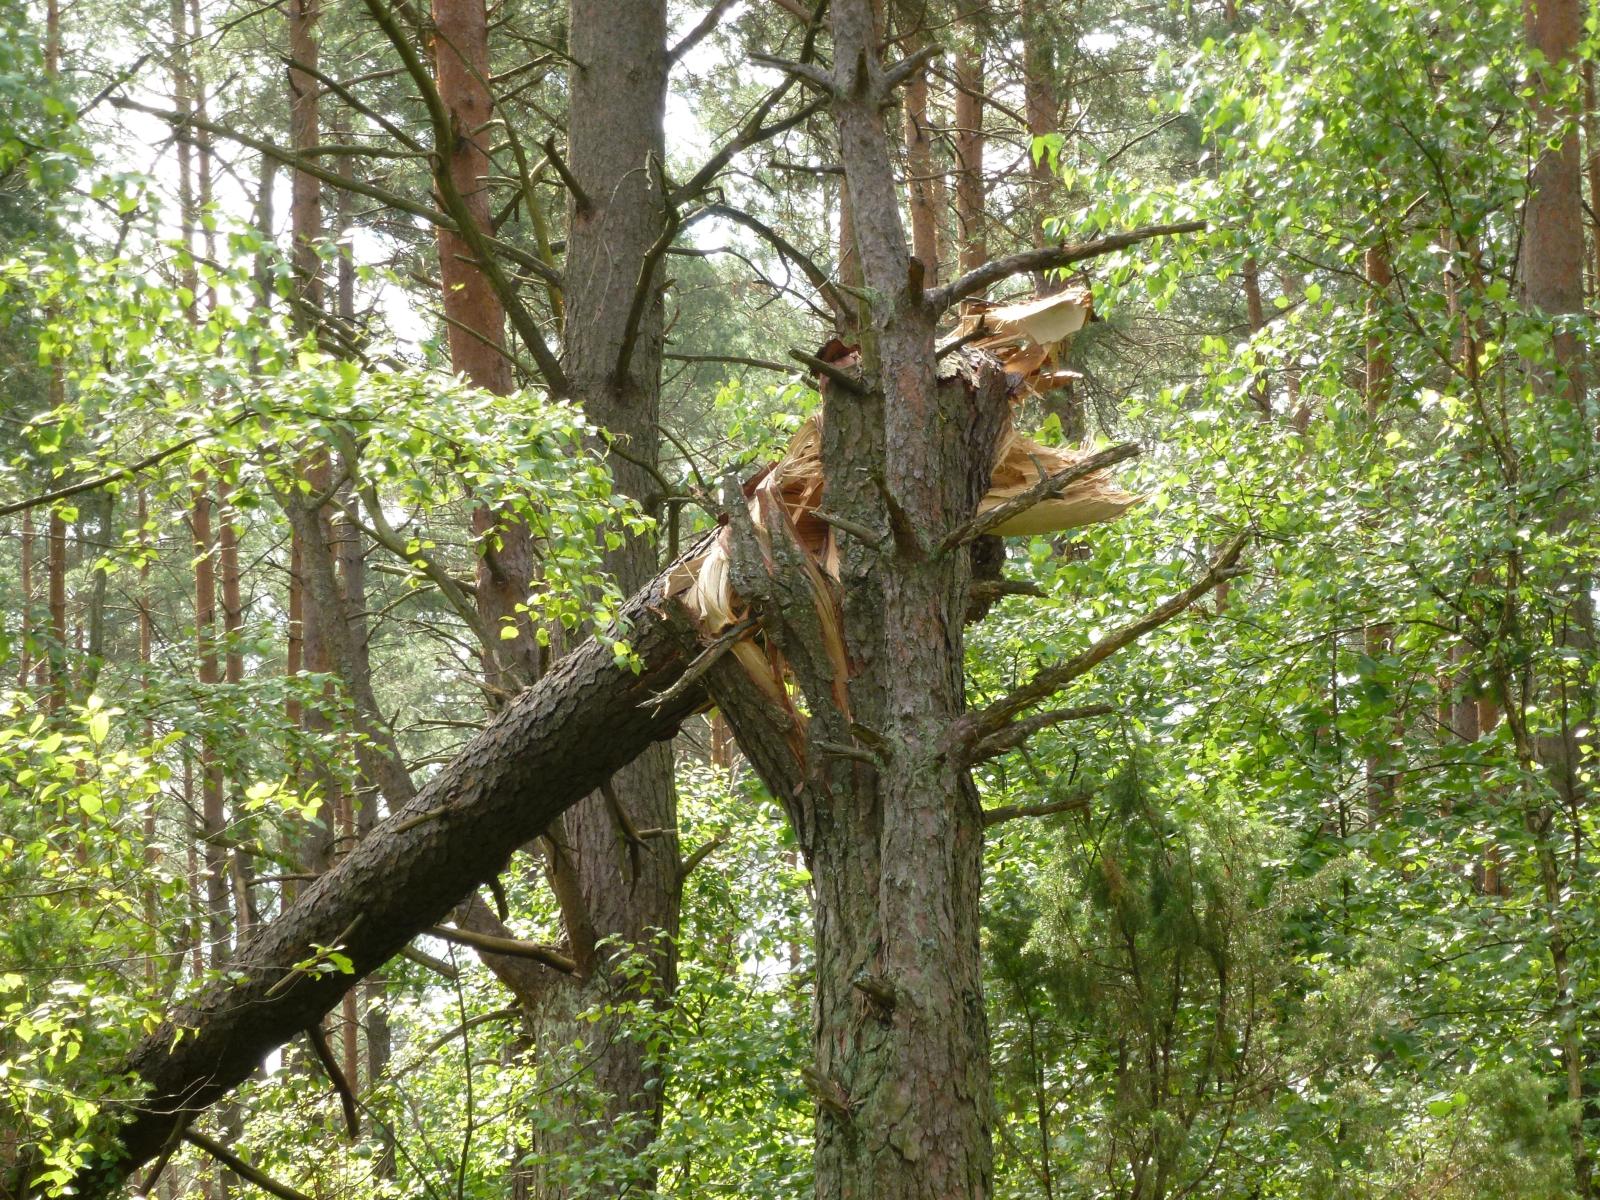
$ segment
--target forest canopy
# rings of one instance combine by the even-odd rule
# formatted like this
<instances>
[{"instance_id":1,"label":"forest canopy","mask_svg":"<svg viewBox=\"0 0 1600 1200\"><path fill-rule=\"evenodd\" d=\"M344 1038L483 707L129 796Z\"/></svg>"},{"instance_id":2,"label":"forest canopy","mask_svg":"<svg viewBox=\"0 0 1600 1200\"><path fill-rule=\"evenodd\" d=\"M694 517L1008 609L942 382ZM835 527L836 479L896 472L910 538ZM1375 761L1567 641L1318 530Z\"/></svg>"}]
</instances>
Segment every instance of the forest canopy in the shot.
<instances>
[{"instance_id":1,"label":"forest canopy","mask_svg":"<svg viewBox=\"0 0 1600 1200\"><path fill-rule=\"evenodd\" d=\"M1600 1195L1600 825L1595 728L1600 195L1596 9L1573 1L1275 0L430 0L0 0L0 1197L785 1197L991 1200L1591 1200Z\"/></svg>"}]
</instances>

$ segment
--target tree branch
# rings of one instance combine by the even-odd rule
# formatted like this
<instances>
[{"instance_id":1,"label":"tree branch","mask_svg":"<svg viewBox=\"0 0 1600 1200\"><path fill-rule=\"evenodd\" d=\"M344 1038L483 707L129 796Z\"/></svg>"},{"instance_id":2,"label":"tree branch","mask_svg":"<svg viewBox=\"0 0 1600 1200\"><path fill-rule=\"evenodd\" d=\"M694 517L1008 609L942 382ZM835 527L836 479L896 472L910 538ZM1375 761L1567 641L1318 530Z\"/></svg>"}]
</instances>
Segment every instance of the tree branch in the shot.
<instances>
[{"instance_id":1,"label":"tree branch","mask_svg":"<svg viewBox=\"0 0 1600 1200\"><path fill-rule=\"evenodd\" d=\"M612 376L614 385L620 387L629 367L643 314L656 288L656 273L662 259L677 233L680 223L680 216L676 208L667 201L667 181L663 164L654 160L665 208L663 227L655 242L650 246L641 260Z\"/></svg>"},{"instance_id":2,"label":"tree branch","mask_svg":"<svg viewBox=\"0 0 1600 1200\"><path fill-rule=\"evenodd\" d=\"M796 266L834 312L852 324L856 318L854 307L816 262L770 226L748 213L727 204L713 204L706 206L691 216L686 225L711 217L719 217L743 226L768 243L783 258Z\"/></svg>"},{"instance_id":3,"label":"tree branch","mask_svg":"<svg viewBox=\"0 0 1600 1200\"><path fill-rule=\"evenodd\" d=\"M951 739L957 757L969 763L976 748L985 741L1002 733L1024 710L1055 694L1069 683L1086 674L1110 656L1181 614L1224 579L1237 575L1233 568L1249 539L1249 533L1240 533L1228 542L1194 583L1141 617L1104 636L1087 649L1067 661L1038 671L1028 683L983 709L967 713L951 725Z\"/></svg>"},{"instance_id":4,"label":"tree branch","mask_svg":"<svg viewBox=\"0 0 1600 1200\"><path fill-rule=\"evenodd\" d=\"M666 352L663 356L666 360L689 363L722 363L740 365L787 374L793 373L794 369L791 365L761 358L743 356L708 354L693 354Z\"/></svg>"},{"instance_id":5,"label":"tree branch","mask_svg":"<svg viewBox=\"0 0 1600 1200\"><path fill-rule=\"evenodd\" d=\"M667 59L669 68L680 60L715 29L723 16L739 0L717 0L701 20L676 44L669 49Z\"/></svg>"},{"instance_id":6,"label":"tree branch","mask_svg":"<svg viewBox=\"0 0 1600 1200\"><path fill-rule=\"evenodd\" d=\"M999 732L974 746L967 760L970 765L991 759L1008 750L1020 745L1037 732L1062 723L1110 715L1117 711L1117 706L1101 703L1050 710L1012 723Z\"/></svg>"},{"instance_id":7,"label":"tree branch","mask_svg":"<svg viewBox=\"0 0 1600 1200\"><path fill-rule=\"evenodd\" d=\"M143 458L125 467L24 500L0 505L0 517L51 504L88 491L92 491L135 475L195 445L209 435L201 432ZM233 419L226 428L230 428L253 414L245 413Z\"/></svg>"},{"instance_id":8,"label":"tree branch","mask_svg":"<svg viewBox=\"0 0 1600 1200\"><path fill-rule=\"evenodd\" d=\"M729 836L725 833L719 833L700 846L680 862L678 872L680 882L685 879L712 853L727 842Z\"/></svg>"},{"instance_id":9,"label":"tree branch","mask_svg":"<svg viewBox=\"0 0 1600 1200\"><path fill-rule=\"evenodd\" d=\"M1058 801L1038 804L1005 806L987 810L983 814L983 824L986 829L1005 822L1021 818L1049 816L1063 812L1084 810L1088 807L1091 797L1087 792Z\"/></svg>"},{"instance_id":10,"label":"tree branch","mask_svg":"<svg viewBox=\"0 0 1600 1200\"><path fill-rule=\"evenodd\" d=\"M343 1074L328 1042L326 1033L319 1022L307 1027L307 1035L324 1072L339 1098L348 1134L352 1141L360 1137L360 1129L356 1100L350 1084Z\"/></svg>"},{"instance_id":11,"label":"tree branch","mask_svg":"<svg viewBox=\"0 0 1600 1200\"><path fill-rule=\"evenodd\" d=\"M432 926L425 932L441 939L499 955L531 959L572 976L578 973L576 961L552 947L520 939L502 937L442 926Z\"/></svg>"},{"instance_id":12,"label":"tree branch","mask_svg":"<svg viewBox=\"0 0 1600 1200\"><path fill-rule=\"evenodd\" d=\"M961 276L945 287L936 289L928 295L930 302L936 311L941 311L983 291L999 281L1019 274L1058 268L1111 253L1157 237L1203 231L1208 225L1203 219L1181 222L1151 225L1073 245L1035 249L993 260Z\"/></svg>"},{"instance_id":13,"label":"tree branch","mask_svg":"<svg viewBox=\"0 0 1600 1200\"><path fill-rule=\"evenodd\" d=\"M183 1139L224 1165L248 1182L282 1200L311 1200L310 1196L272 1178L251 1164L240 1158L212 1139L190 1128L182 1134Z\"/></svg>"},{"instance_id":14,"label":"tree branch","mask_svg":"<svg viewBox=\"0 0 1600 1200\"><path fill-rule=\"evenodd\" d=\"M593 208L592 202L557 149L553 133L541 144L551 165L573 198L575 211L580 215L591 212Z\"/></svg>"}]
</instances>

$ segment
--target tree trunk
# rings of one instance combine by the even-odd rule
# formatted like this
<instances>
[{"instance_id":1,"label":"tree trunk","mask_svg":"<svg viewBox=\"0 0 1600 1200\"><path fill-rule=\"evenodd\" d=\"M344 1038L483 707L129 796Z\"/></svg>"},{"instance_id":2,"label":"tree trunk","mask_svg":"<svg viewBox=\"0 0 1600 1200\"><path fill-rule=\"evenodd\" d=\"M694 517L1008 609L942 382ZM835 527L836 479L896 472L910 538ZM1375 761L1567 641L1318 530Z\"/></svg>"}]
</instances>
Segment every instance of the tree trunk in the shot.
<instances>
[{"instance_id":1,"label":"tree trunk","mask_svg":"<svg viewBox=\"0 0 1600 1200\"><path fill-rule=\"evenodd\" d=\"M228 962L231 921L229 898L228 853L220 841L226 825L222 765L218 758L214 738L205 732L200 739L201 829L206 916L206 931L212 965L219 968ZM221 679L216 630L216 552L213 541L210 481L203 471L195 475L191 515L191 529L194 554L194 605L198 682L203 693L214 695Z\"/></svg>"},{"instance_id":2,"label":"tree trunk","mask_svg":"<svg viewBox=\"0 0 1600 1200\"><path fill-rule=\"evenodd\" d=\"M981 29L972 28L965 32L963 48L956 65L956 90L954 105L956 177L955 192L956 233L958 242L958 272L964 273L983 264L988 259L985 214L986 182L984 174L984 40Z\"/></svg>"},{"instance_id":3,"label":"tree trunk","mask_svg":"<svg viewBox=\"0 0 1600 1200\"><path fill-rule=\"evenodd\" d=\"M904 102L904 128L912 255L924 265L924 286L937 286L939 272L937 227L939 214L934 187L936 174L929 118L929 92L928 71L924 68L916 72L907 83ZM913 27L903 35L905 53L914 54L931 45L926 26L926 12L925 8L908 13Z\"/></svg>"},{"instance_id":4,"label":"tree trunk","mask_svg":"<svg viewBox=\"0 0 1600 1200\"><path fill-rule=\"evenodd\" d=\"M294 325L302 334L311 331L322 306L321 264L316 244L322 233L322 201L320 180L299 169L292 171L291 210L292 244L291 262L295 273L293 312ZM317 69L319 48L316 23L320 15L321 0L289 0L288 15L289 55L294 64L288 70L291 144L296 154L305 154L319 143L319 81L307 71Z\"/></svg>"},{"instance_id":5,"label":"tree trunk","mask_svg":"<svg viewBox=\"0 0 1600 1200\"><path fill-rule=\"evenodd\" d=\"M836 67L834 102L858 249L871 306L863 341L866 395L832 386L825 393L823 452L827 509L867 528L899 529L893 550L845 537L840 546L841 615L851 671L848 681L835 677L812 596L771 575L755 545L734 552L735 582L787 656L811 713L807 722L763 699L730 668L707 677L713 693L775 795L785 798L816 882L815 1060L805 1077L817 1101L816 1184L818 1197L986 1197L991 1187L988 1050L978 937L983 815L970 778L950 745L952 725L964 710L962 632L970 567L966 549L940 554L916 544L969 519L987 485L994 443L1006 412L1005 388L996 371L974 379L935 379L934 330L937 313L908 282L908 255L882 117L886 97L868 0L834 0L832 15ZM776 544L771 555L778 567L799 548Z\"/></svg>"},{"instance_id":6,"label":"tree trunk","mask_svg":"<svg viewBox=\"0 0 1600 1200\"><path fill-rule=\"evenodd\" d=\"M570 200L562 358L571 396L622 450L608 456L617 490L657 514L662 500L656 478L663 322L659 243L667 227L664 127L667 56L666 0L570 0L569 167L581 192ZM608 998L668 1001L675 988L680 889L676 832L639 844L630 842L631 829L677 829L671 747L658 743L618 771L608 782L607 794L588 797L553 828L550 869L580 971L578 980L551 977L536 1006L534 1039L544 1052L585 1042L580 1090L590 1089L599 1111L544 1125L534 1137L535 1166L517 1185L545 1198L565 1195L563 1184L536 1164L547 1156L572 1162L604 1136L632 1163L627 1175L597 1186L650 1191L655 1169L645 1156L661 1119L661 1081L643 1041L630 1038L624 1017L577 1024L576 1015ZM645 585L656 569L656 549L648 538L631 538L603 557L605 566L626 593ZM636 953L648 966L647 977L619 994L614 962ZM614 939L603 959L592 952L594 938Z\"/></svg>"},{"instance_id":7,"label":"tree trunk","mask_svg":"<svg viewBox=\"0 0 1600 1200\"><path fill-rule=\"evenodd\" d=\"M440 149L444 169L479 231L489 234L491 219L487 179L493 102L489 89L488 24L484 0L434 0L434 63L439 97L449 112L454 142ZM524 524L480 506L472 514L473 535L481 542L476 571L476 604L488 637L482 651L487 689L493 703L502 703L539 676L539 651L531 621L517 606L526 604L534 569L531 537ZM458 233L442 228L436 231L452 368L475 386L502 396L511 394L516 384L506 348L505 310L489 279L474 258L468 241ZM515 639L501 639L500 630L507 627L518 630Z\"/></svg>"},{"instance_id":8,"label":"tree trunk","mask_svg":"<svg viewBox=\"0 0 1600 1200\"><path fill-rule=\"evenodd\" d=\"M1591 579L1574 571L1566 577L1552 579L1542 588L1553 651L1544 678L1538 680L1542 730L1532 748L1553 789L1556 809L1575 814L1588 810L1591 757L1580 743L1580 731L1593 725L1592 693L1585 675L1567 664L1587 662L1594 646L1594 616L1590 597ZM1557 145L1542 152L1533 169L1526 206L1521 265L1525 298L1531 310L1552 319L1582 312L1584 246L1579 139L1571 127ZM1556 813L1549 806L1532 818L1541 837L1540 862L1551 933L1549 947L1557 993L1554 1005L1570 1101L1575 1109L1572 1137L1574 1173L1580 1195L1595 1195L1592 1161L1585 1141L1585 1120L1593 1116L1594 1098L1586 1079L1585 1028L1572 989L1569 941L1562 912L1562 896L1571 882L1561 879L1559 848L1553 844ZM1549 424L1592 453L1593 432L1585 417L1584 365L1577 333L1561 328L1553 334L1553 360L1534 381ZM1526 30L1530 48L1538 50L1554 73L1569 68L1583 33L1583 12L1578 0L1526 0ZM1569 504L1554 515L1552 532L1561 536L1588 517ZM1534 86L1543 122L1565 121L1577 114L1553 111L1542 78Z\"/></svg>"},{"instance_id":9,"label":"tree trunk","mask_svg":"<svg viewBox=\"0 0 1600 1200\"><path fill-rule=\"evenodd\" d=\"M703 702L697 687L659 706L651 699L678 680L697 636L668 599L669 567L624 606L622 616L644 668L637 674L616 662L609 648L596 638L583 644L510 705L449 764L327 873L309 885L289 909L242 947L235 961L236 979L219 981L145 1040L124 1065L150 1089L84 1182L85 1195L108 1196L122 1179L160 1151L170 1136L249 1075L265 1056L333 1008L345 992L393 956L418 932L438 922L465 896L504 869L510 854L546 829L552 821L649 745L673 736L679 724ZM321 947L339 947L352 963L352 973L296 970Z\"/></svg>"},{"instance_id":10,"label":"tree trunk","mask_svg":"<svg viewBox=\"0 0 1600 1200\"><path fill-rule=\"evenodd\" d=\"M32 509L22 512L20 531L20 569L19 580L21 595L21 640L18 659L18 687L24 689L28 687L30 680L32 641L37 635L33 619L33 561L35 538Z\"/></svg>"},{"instance_id":11,"label":"tree trunk","mask_svg":"<svg viewBox=\"0 0 1600 1200\"><path fill-rule=\"evenodd\" d=\"M1049 28L1042 0L1022 0L1020 12L1023 55L1024 114L1030 139L1058 132L1060 106L1055 83L1056 51L1054 34ZM1052 195L1056 180L1047 161L1041 156L1035 157L1030 146L1030 224L1034 245L1041 247L1056 239L1047 238L1043 223L1050 212ZM1052 281L1048 272L1037 272L1034 277L1036 291L1042 294L1057 290L1060 285Z\"/></svg>"}]
</instances>

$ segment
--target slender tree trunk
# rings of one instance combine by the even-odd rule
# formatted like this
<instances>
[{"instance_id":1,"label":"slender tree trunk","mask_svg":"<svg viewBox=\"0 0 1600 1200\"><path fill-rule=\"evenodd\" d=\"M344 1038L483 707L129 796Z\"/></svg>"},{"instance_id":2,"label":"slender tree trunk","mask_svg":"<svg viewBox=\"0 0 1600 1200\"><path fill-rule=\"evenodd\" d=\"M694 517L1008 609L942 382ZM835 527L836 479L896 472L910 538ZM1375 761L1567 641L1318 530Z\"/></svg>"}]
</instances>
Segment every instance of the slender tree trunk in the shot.
<instances>
[{"instance_id":1,"label":"slender tree trunk","mask_svg":"<svg viewBox=\"0 0 1600 1200\"><path fill-rule=\"evenodd\" d=\"M489 155L493 102L489 87L488 21L484 0L434 0L436 82L440 98L449 111L456 140L443 151L445 169L480 231L490 232ZM493 704L502 704L539 676L539 647L525 607L534 570L532 540L527 527L503 513L481 506L472 511L472 530L481 545L476 571L476 604L489 638L482 648L486 685ZM452 368L474 385L499 395L510 395L516 384L506 346L505 311L499 298L462 235L440 228L436 234ZM501 629L516 629L515 639L501 639Z\"/></svg>"},{"instance_id":2,"label":"slender tree trunk","mask_svg":"<svg viewBox=\"0 0 1600 1200\"><path fill-rule=\"evenodd\" d=\"M1030 139L1056 133L1061 109L1055 82L1056 40L1048 26L1043 0L1022 0L1020 11L1022 32L1024 113ZM1043 222L1050 212L1056 180L1044 156L1034 156L1030 146L1030 223L1034 246L1044 246L1053 241L1046 234ZM1042 294L1054 291L1060 287L1043 271L1035 275L1035 289Z\"/></svg>"},{"instance_id":3,"label":"slender tree trunk","mask_svg":"<svg viewBox=\"0 0 1600 1200\"><path fill-rule=\"evenodd\" d=\"M1541 869L1551 930L1549 947L1557 990L1555 1012L1561 1031L1559 1043L1575 1113L1572 1135L1574 1173L1580 1195L1595 1196L1592 1161L1585 1138L1585 1121L1595 1115L1593 1089L1586 1081L1588 1066L1584 1023L1572 990L1572 949L1562 909L1568 882L1561 874L1562 853L1554 842L1561 812L1576 814L1588 810L1592 757L1580 743L1580 730L1593 726L1592 689L1581 671L1569 669L1567 662L1586 663L1595 643L1590 577L1574 572L1567 577L1552 579L1543 590L1554 651L1539 685L1542 730L1533 749L1554 791L1554 802L1532 817L1540 840ZM1533 169L1526 206L1521 265L1525 297L1530 309L1555 320L1582 311L1584 246L1579 138L1571 127L1556 145L1541 154ZM1535 380L1547 423L1571 435L1577 444L1590 448L1594 432L1586 416L1584 364L1576 332L1560 328L1553 335L1553 364ZM1583 11L1579 0L1526 0L1526 29L1530 48L1538 50L1554 72L1569 68L1583 35ZM1557 111L1545 100L1548 91L1542 78L1534 85L1541 118L1551 123L1569 121L1577 114ZM1569 506L1555 514L1552 533L1563 535L1589 516Z\"/></svg>"},{"instance_id":4,"label":"slender tree trunk","mask_svg":"<svg viewBox=\"0 0 1600 1200\"><path fill-rule=\"evenodd\" d=\"M964 273L982 265L988 258L985 215L986 183L984 172L984 119L985 53L984 38L981 29L971 27L964 35L964 45L956 65L956 91L954 100L955 202L956 233L958 244L958 273Z\"/></svg>"},{"instance_id":5,"label":"slender tree trunk","mask_svg":"<svg viewBox=\"0 0 1600 1200\"><path fill-rule=\"evenodd\" d=\"M316 26L321 10L321 0L287 0L289 55L294 64L288 70L291 146L297 154L305 154L319 143L319 113L320 83L308 71L318 69L319 41ZM291 212L292 240L291 259L295 275L293 319L299 332L308 332L315 328L315 315L322 309L322 271L316 243L322 237L322 197L320 180L299 169L292 171Z\"/></svg>"},{"instance_id":6,"label":"slender tree trunk","mask_svg":"<svg viewBox=\"0 0 1600 1200\"><path fill-rule=\"evenodd\" d=\"M1388 300L1387 294L1393 283L1392 269L1387 250L1381 246L1372 246L1363 253L1369 291L1366 311L1369 324L1365 354L1364 400L1370 435L1375 446L1379 443L1391 386L1391 359L1381 323ZM1381 752L1368 757L1366 765L1369 816L1375 821L1394 803L1395 783L1388 754ZM1390 624L1381 622L1368 625L1364 632L1364 649L1369 660L1380 663L1392 649L1393 628ZM1404 730L1399 712L1390 718L1389 726L1397 736Z\"/></svg>"},{"instance_id":7,"label":"slender tree trunk","mask_svg":"<svg viewBox=\"0 0 1600 1200\"><path fill-rule=\"evenodd\" d=\"M907 82L903 106L912 255L924 265L924 286L932 287L938 283L939 268L937 227L939 214L934 187L936 176L929 116L929 83L927 69L921 69ZM926 27L926 6L906 5L906 13L912 27L904 33L905 53L913 54L928 48L930 40Z\"/></svg>"},{"instance_id":8,"label":"slender tree trunk","mask_svg":"<svg viewBox=\"0 0 1600 1200\"><path fill-rule=\"evenodd\" d=\"M32 510L24 510L21 517L20 540L20 565L19 582L21 594L21 643L19 652L18 687L25 690L30 682L32 640L37 636L33 619L34 584L33 579L33 562L35 539Z\"/></svg>"},{"instance_id":9,"label":"slender tree trunk","mask_svg":"<svg viewBox=\"0 0 1600 1200\"><path fill-rule=\"evenodd\" d=\"M1582 127L1586 158L1586 170L1589 195L1590 239L1590 298L1600 297L1600 114L1597 110L1597 101L1594 62L1586 60L1582 66L1584 103Z\"/></svg>"},{"instance_id":10,"label":"slender tree trunk","mask_svg":"<svg viewBox=\"0 0 1600 1200\"><path fill-rule=\"evenodd\" d=\"M201 824L207 922L206 936L210 944L212 965L222 967L229 959L230 912L228 854L221 841L226 826L222 764L218 758L213 736L203 733L200 746ZM214 696L221 679L216 630L216 550L213 540L210 482L204 471L196 474L192 491L191 528L194 553L194 607L198 680L203 695Z\"/></svg>"},{"instance_id":11,"label":"slender tree trunk","mask_svg":"<svg viewBox=\"0 0 1600 1200\"><path fill-rule=\"evenodd\" d=\"M69 684L67 658L67 524L58 510L52 508L48 521L47 562L47 587L50 642L45 663L48 669L49 706L52 711L58 708L66 701ZM55 392L59 385L60 373L52 371L52 407L62 399Z\"/></svg>"}]
</instances>

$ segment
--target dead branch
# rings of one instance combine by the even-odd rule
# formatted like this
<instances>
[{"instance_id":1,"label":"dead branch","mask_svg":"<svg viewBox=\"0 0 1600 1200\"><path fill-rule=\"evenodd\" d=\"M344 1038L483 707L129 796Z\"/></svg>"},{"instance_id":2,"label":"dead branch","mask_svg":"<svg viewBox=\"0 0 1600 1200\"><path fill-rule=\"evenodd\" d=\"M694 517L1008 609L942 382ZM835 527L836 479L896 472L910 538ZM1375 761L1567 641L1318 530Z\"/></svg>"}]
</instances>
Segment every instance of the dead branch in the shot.
<instances>
[{"instance_id":1,"label":"dead branch","mask_svg":"<svg viewBox=\"0 0 1600 1200\"><path fill-rule=\"evenodd\" d=\"M983 813L983 824L986 829L1005 822L1022 818L1047 816L1070 811L1087 810L1091 797L1088 793L1083 793L1058 801L1038 804L1005 806L987 810Z\"/></svg>"},{"instance_id":2,"label":"dead branch","mask_svg":"<svg viewBox=\"0 0 1600 1200\"><path fill-rule=\"evenodd\" d=\"M360 1137L359 1120L356 1101L351 1085L341 1070L328 1042L326 1033L320 1023L312 1023L306 1032L320 1065L339 1098L349 1137L354 1140Z\"/></svg>"},{"instance_id":3,"label":"dead branch","mask_svg":"<svg viewBox=\"0 0 1600 1200\"><path fill-rule=\"evenodd\" d=\"M274 1179L212 1139L190 1128L182 1134L183 1139L201 1150L255 1186L282 1200L311 1200L310 1196Z\"/></svg>"},{"instance_id":4,"label":"dead branch","mask_svg":"<svg viewBox=\"0 0 1600 1200\"><path fill-rule=\"evenodd\" d=\"M681 40L669 49L667 57L669 66L675 64L696 45L715 29L723 16L738 0L717 0L704 16Z\"/></svg>"},{"instance_id":5,"label":"dead branch","mask_svg":"<svg viewBox=\"0 0 1600 1200\"><path fill-rule=\"evenodd\" d=\"M432 926L424 932L432 936L493 954L534 960L569 975L577 975L578 967L574 960L553 947L521 939L501 937L443 926Z\"/></svg>"},{"instance_id":6,"label":"dead branch","mask_svg":"<svg viewBox=\"0 0 1600 1200\"><path fill-rule=\"evenodd\" d=\"M936 289L928 295L930 302L936 311L941 311L983 291L1001 280L1020 274L1062 267L1111 253L1157 237L1203 231L1208 225L1203 219L1181 222L1151 225L1073 245L1033 249L991 261L961 276L945 287Z\"/></svg>"},{"instance_id":7,"label":"dead branch","mask_svg":"<svg viewBox=\"0 0 1600 1200\"><path fill-rule=\"evenodd\" d=\"M1062 723L1110 715L1118 710L1115 705L1102 703L1050 710L1014 722L997 734L982 741L973 747L967 760L970 765L986 761L1022 744L1035 733Z\"/></svg>"}]
</instances>

